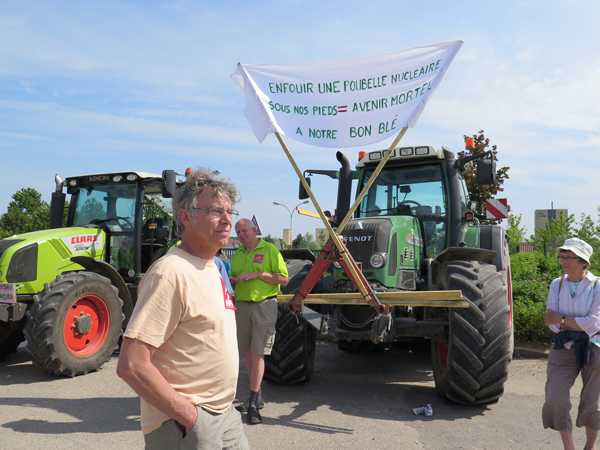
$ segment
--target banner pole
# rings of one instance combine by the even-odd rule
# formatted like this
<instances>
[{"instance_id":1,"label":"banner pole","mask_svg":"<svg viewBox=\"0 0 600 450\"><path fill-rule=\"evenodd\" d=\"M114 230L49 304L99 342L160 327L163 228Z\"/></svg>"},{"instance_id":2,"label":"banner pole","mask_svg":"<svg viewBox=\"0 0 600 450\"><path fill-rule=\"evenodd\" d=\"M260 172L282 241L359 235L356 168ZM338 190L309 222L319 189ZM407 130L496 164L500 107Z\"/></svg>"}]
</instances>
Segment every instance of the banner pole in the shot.
<instances>
[{"instance_id":1,"label":"banner pole","mask_svg":"<svg viewBox=\"0 0 600 450\"><path fill-rule=\"evenodd\" d=\"M403 127L389 148L385 153L384 156L378 165L367 183L363 188L343 220L339 224L338 228L341 232L351 218L354 212L376 179L391 155L393 151L406 132L409 127Z\"/></svg>"},{"instance_id":2,"label":"banner pole","mask_svg":"<svg viewBox=\"0 0 600 450\"><path fill-rule=\"evenodd\" d=\"M358 288L364 298L368 296L374 297L376 302L379 303L373 292L363 282L363 277L360 276L354 261L350 259L344 246L339 239L339 235L337 235L331 226L328 219L325 215L296 163L280 133L275 131L275 134L291 164L310 198L326 228L333 242L337 248L341 257L350 271L354 279L358 281Z\"/></svg>"}]
</instances>

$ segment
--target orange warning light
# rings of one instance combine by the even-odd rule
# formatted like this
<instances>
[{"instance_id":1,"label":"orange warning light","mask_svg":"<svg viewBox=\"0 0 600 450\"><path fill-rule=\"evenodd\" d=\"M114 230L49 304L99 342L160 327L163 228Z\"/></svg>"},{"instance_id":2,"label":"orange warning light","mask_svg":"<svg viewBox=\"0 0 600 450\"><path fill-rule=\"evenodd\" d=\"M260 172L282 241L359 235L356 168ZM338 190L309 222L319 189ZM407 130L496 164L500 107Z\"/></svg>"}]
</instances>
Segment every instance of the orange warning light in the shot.
<instances>
[{"instance_id":1,"label":"orange warning light","mask_svg":"<svg viewBox=\"0 0 600 450\"><path fill-rule=\"evenodd\" d=\"M474 139L472 138L466 138L465 141L465 149L469 150L471 149L475 149Z\"/></svg>"},{"instance_id":2,"label":"orange warning light","mask_svg":"<svg viewBox=\"0 0 600 450\"><path fill-rule=\"evenodd\" d=\"M363 158L365 157L367 152L365 151L359 151L358 158L359 161Z\"/></svg>"}]
</instances>

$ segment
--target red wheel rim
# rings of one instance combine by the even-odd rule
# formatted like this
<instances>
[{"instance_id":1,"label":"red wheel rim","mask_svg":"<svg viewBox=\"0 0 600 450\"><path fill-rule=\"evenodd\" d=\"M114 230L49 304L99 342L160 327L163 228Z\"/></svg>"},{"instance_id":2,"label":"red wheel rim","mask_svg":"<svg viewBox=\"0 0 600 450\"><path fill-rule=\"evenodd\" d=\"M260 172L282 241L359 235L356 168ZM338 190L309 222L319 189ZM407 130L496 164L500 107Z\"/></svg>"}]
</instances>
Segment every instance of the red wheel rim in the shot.
<instances>
[{"instance_id":1,"label":"red wheel rim","mask_svg":"<svg viewBox=\"0 0 600 450\"><path fill-rule=\"evenodd\" d=\"M439 365L441 370L444 371L446 370L448 355L448 348L445 344L441 342L437 342L437 353Z\"/></svg>"},{"instance_id":2,"label":"red wheel rim","mask_svg":"<svg viewBox=\"0 0 600 450\"><path fill-rule=\"evenodd\" d=\"M67 312L65 319L63 330L63 334L65 343L70 352L78 356L83 357L94 354L104 343L108 335L110 326L110 318L108 308L105 302L99 297L95 295L85 295L73 303Z\"/></svg>"}]
</instances>

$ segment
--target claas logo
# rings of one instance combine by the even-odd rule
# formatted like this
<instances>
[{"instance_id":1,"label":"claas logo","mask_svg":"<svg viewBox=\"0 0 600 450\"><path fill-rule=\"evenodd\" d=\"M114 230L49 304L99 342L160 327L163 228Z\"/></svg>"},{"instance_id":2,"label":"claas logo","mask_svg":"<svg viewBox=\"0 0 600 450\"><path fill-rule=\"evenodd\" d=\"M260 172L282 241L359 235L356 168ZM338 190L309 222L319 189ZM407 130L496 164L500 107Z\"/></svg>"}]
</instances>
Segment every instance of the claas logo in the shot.
<instances>
[{"instance_id":1,"label":"claas logo","mask_svg":"<svg viewBox=\"0 0 600 450\"><path fill-rule=\"evenodd\" d=\"M87 234L89 235L85 235L75 236L71 237L71 244L85 243L96 242L98 239L98 235L97 235Z\"/></svg>"}]
</instances>

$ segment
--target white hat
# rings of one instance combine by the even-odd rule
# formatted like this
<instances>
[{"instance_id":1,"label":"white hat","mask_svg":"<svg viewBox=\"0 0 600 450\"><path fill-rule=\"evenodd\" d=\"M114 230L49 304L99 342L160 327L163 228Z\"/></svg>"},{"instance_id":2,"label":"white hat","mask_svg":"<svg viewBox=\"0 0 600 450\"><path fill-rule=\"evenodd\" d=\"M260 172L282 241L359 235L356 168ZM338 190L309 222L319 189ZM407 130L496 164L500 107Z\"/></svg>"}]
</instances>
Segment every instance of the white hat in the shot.
<instances>
[{"instance_id":1,"label":"white hat","mask_svg":"<svg viewBox=\"0 0 600 450\"><path fill-rule=\"evenodd\" d=\"M585 269L589 269L591 265L590 258L593 252L593 248L589 244L582 240L577 238L569 238L564 242L563 246L557 248L557 254L560 254L560 250L568 251L572 251L574 254L583 259L587 262Z\"/></svg>"}]
</instances>

